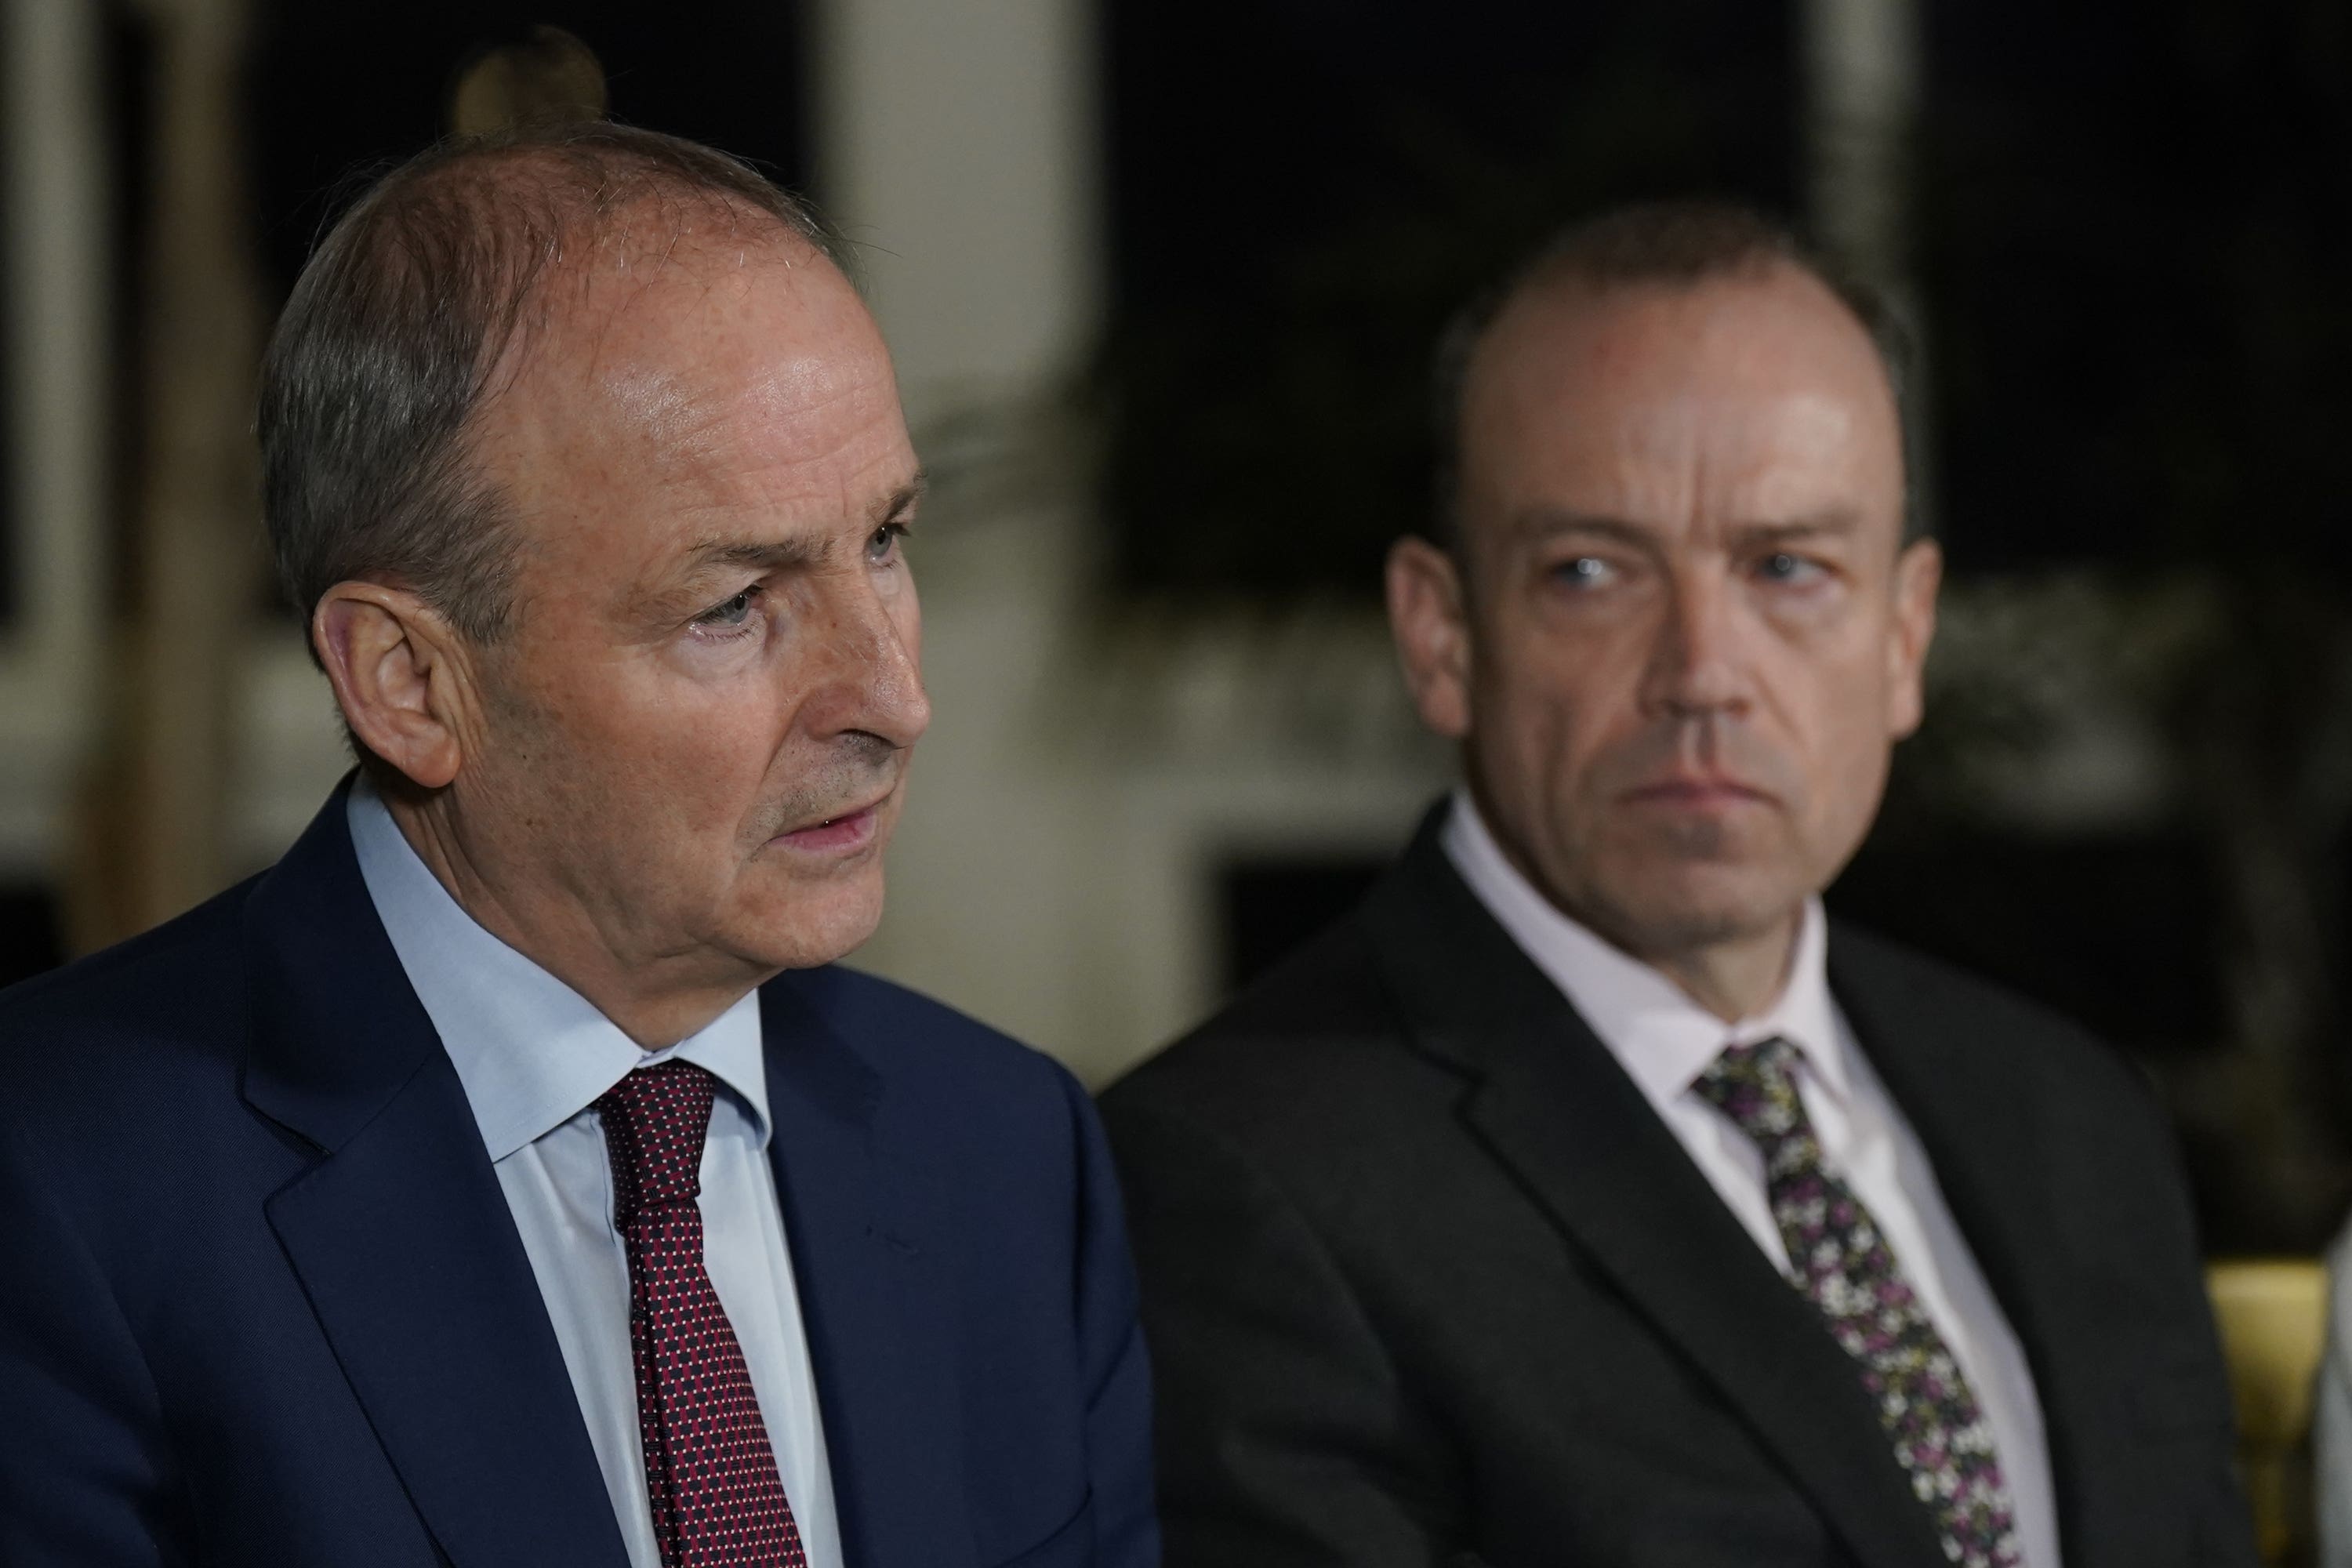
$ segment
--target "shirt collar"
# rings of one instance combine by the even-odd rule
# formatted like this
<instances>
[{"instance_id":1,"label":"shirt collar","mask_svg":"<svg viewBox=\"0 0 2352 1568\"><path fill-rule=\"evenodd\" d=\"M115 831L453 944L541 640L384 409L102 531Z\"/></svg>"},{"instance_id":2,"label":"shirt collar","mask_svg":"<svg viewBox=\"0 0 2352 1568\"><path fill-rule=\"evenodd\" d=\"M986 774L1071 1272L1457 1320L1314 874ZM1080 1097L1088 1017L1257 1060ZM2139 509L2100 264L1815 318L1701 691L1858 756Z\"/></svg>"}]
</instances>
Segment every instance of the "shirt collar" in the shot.
<instances>
[{"instance_id":1,"label":"shirt collar","mask_svg":"<svg viewBox=\"0 0 2352 1568\"><path fill-rule=\"evenodd\" d=\"M1752 1017L1727 1024L1696 1003L1661 972L1617 948L1558 909L1510 864L1466 791L1457 790L1441 838L1444 851L1466 884L1515 942L1559 989L1651 1101L1661 1107L1685 1092L1726 1047L1780 1036L1792 1043L1826 1089L1842 1099L1848 1091L1849 1069L1826 979L1826 920L1818 899L1806 900L1788 982L1770 1006Z\"/></svg>"},{"instance_id":2,"label":"shirt collar","mask_svg":"<svg viewBox=\"0 0 2352 1568\"><path fill-rule=\"evenodd\" d=\"M748 1107L763 1149L770 1127L757 991L749 993L701 1031L665 1049L647 1053L573 989L478 923L453 898L411 846L363 773L348 794L348 820L363 881L404 971L460 1079L488 1153L495 1163L573 1118L631 1070L674 1058L691 1061L711 1072Z\"/></svg>"}]
</instances>

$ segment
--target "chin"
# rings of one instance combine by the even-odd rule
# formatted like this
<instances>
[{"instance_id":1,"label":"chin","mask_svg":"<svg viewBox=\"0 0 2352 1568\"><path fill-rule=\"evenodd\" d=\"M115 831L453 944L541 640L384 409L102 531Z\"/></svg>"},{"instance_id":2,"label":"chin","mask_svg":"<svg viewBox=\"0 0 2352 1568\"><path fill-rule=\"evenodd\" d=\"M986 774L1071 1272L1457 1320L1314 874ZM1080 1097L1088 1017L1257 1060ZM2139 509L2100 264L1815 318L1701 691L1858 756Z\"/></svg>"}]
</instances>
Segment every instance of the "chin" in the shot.
<instances>
[{"instance_id":1,"label":"chin","mask_svg":"<svg viewBox=\"0 0 2352 1568\"><path fill-rule=\"evenodd\" d=\"M765 967L804 970L837 961L865 943L877 928L883 910L883 880L878 858L866 869L868 874L812 887L787 887L767 891L743 917L741 950L755 955Z\"/></svg>"},{"instance_id":2,"label":"chin","mask_svg":"<svg viewBox=\"0 0 2352 1568\"><path fill-rule=\"evenodd\" d=\"M1687 868L1628 879L1626 897L1617 904L1627 925L1641 934L1645 943L1659 950L1686 950L1758 935L1789 918L1808 895L1780 878L1717 866L1696 873Z\"/></svg>"}]
</instances>

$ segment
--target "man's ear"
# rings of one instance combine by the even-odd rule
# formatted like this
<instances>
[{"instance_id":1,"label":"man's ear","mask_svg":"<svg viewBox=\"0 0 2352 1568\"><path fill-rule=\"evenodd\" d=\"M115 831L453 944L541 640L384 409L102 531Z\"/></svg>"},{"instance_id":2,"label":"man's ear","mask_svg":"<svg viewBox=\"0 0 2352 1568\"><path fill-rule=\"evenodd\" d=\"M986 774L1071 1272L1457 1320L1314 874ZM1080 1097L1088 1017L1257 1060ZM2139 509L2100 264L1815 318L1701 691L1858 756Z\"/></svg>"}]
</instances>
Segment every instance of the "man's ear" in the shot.
<instances>
[{"instance_id":1,"label":"man's ear","mask_svg":"<svg viewBox=\"0 0 2352 1568\"><path fill-rule=\"evenodd\" d=\"M1390 622L1408 689L1423 722L1444 739L1459 742L1470 728L1471 650L1462 582L1454 557L1425 540L1409 535L1391 547L1386 564L1386 591Z\"/></svg>"},{"instance_id":2,"label":"man's ear","mask_svg":"<svg viewBox=\"0 0 2352 1568\"><path fill-rule=\"evenodd\" d=\"M1895 564L1888 646L1889 704L1888 719L1891 737L1898 741L1916 731L1924 715L1924 668L1936 628L1937 598L1942 571L1940 547L1931 539L1918 539L1904 549Z\"/></svg>"},{"instance_id":3,"label":"man's ear","mask_svg":"<svg viewBox=\"0 0 2352 1568\"><path fill-rule=\"evenodd\" d=\"M313 611L310 637L346 721L360 742L423 789L439 789L456 778L464 760L465 738L479 731L470 721L474 686L453 626L411 591L377 583L347 580L325 591Z\"/></svg>"}]
</instances>

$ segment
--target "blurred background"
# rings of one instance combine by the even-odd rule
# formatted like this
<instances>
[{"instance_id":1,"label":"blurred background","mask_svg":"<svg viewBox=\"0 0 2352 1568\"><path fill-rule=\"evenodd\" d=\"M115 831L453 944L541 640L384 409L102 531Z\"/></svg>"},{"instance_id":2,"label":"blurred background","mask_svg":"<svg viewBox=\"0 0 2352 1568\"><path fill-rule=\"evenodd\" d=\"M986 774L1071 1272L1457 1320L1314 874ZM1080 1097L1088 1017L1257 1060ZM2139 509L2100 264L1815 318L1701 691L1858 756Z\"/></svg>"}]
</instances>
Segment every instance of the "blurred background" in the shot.
<instances>
[{"instance_id":1,"label":"blurred background","mask_svg":"<svg viewBox=\"0 0 2352 1568\"><path fill-rule=\"evenodd\" d=\"M1425 508L1424 359L1437 322L1497 262L1573 214L1620 197L1709 192L1786 211L1903 301L1924 347L1920 492L1952 566L1927 730L1903 750L1885 819L1832 905L2070 1011L2143 1060L2176 1115L2216 1251L2316 1250L2352 1201L2352 1054L2345 1049L2352 766L2352 7L2330 0L740 0L658 7L611 0L0 0L0 980L20 977L167 916L272 859L345 768L328 698L262 565L248 426L257 348L315 232L359 171L498 108L514 61L567 57L534 27L565 28L602 68L555 79L622 119L718 142L811 192L855 241L937 487L915 545L937 717L893 861L888 918L860 960L1039 1043L1097 1084L1188 1024L1358 895L1450 776L1399 692L1376 595L1381 551Z\"/></svg>"}]
</instances>

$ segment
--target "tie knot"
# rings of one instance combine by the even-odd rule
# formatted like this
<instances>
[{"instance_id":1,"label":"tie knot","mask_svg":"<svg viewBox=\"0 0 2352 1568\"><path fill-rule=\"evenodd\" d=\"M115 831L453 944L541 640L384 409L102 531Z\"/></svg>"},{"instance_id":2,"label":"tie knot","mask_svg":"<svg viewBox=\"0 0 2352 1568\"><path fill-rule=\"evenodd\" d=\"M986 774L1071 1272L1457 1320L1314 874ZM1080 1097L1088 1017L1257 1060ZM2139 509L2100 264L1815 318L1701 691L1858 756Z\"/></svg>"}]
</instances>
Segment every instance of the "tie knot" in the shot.
<instances>
[{"instance_id":1,"label":"tie knot","mask_svg":"<svg viewBox=\"0 0 2352 1568\"><path fill-rule=\"evenodd\" d=\"M699 1167L714 1100L715 1079L708 1071L690 1063L676 1060L633 1071L593 1103L602 1119L614 1179L616 1215L625 1218L642 1208L692 1203L699 1196Z\"/></svg>"},{"instance_id":2,"label":"tie knot","mask_svg":"<svg viewBox=\"0 0 2352 1568\"><path fill-rule=\"evenodd\" d=\"M1723 1050L1694 1084L1695 1089L1768 1152L1794 1135L1810 1132L1810 1125L1797 1091L1795 1074L1796 1047L1784 1037L1775 1037L1750 1044L1731 1046Z\"/></svg>"}]
</instances>

